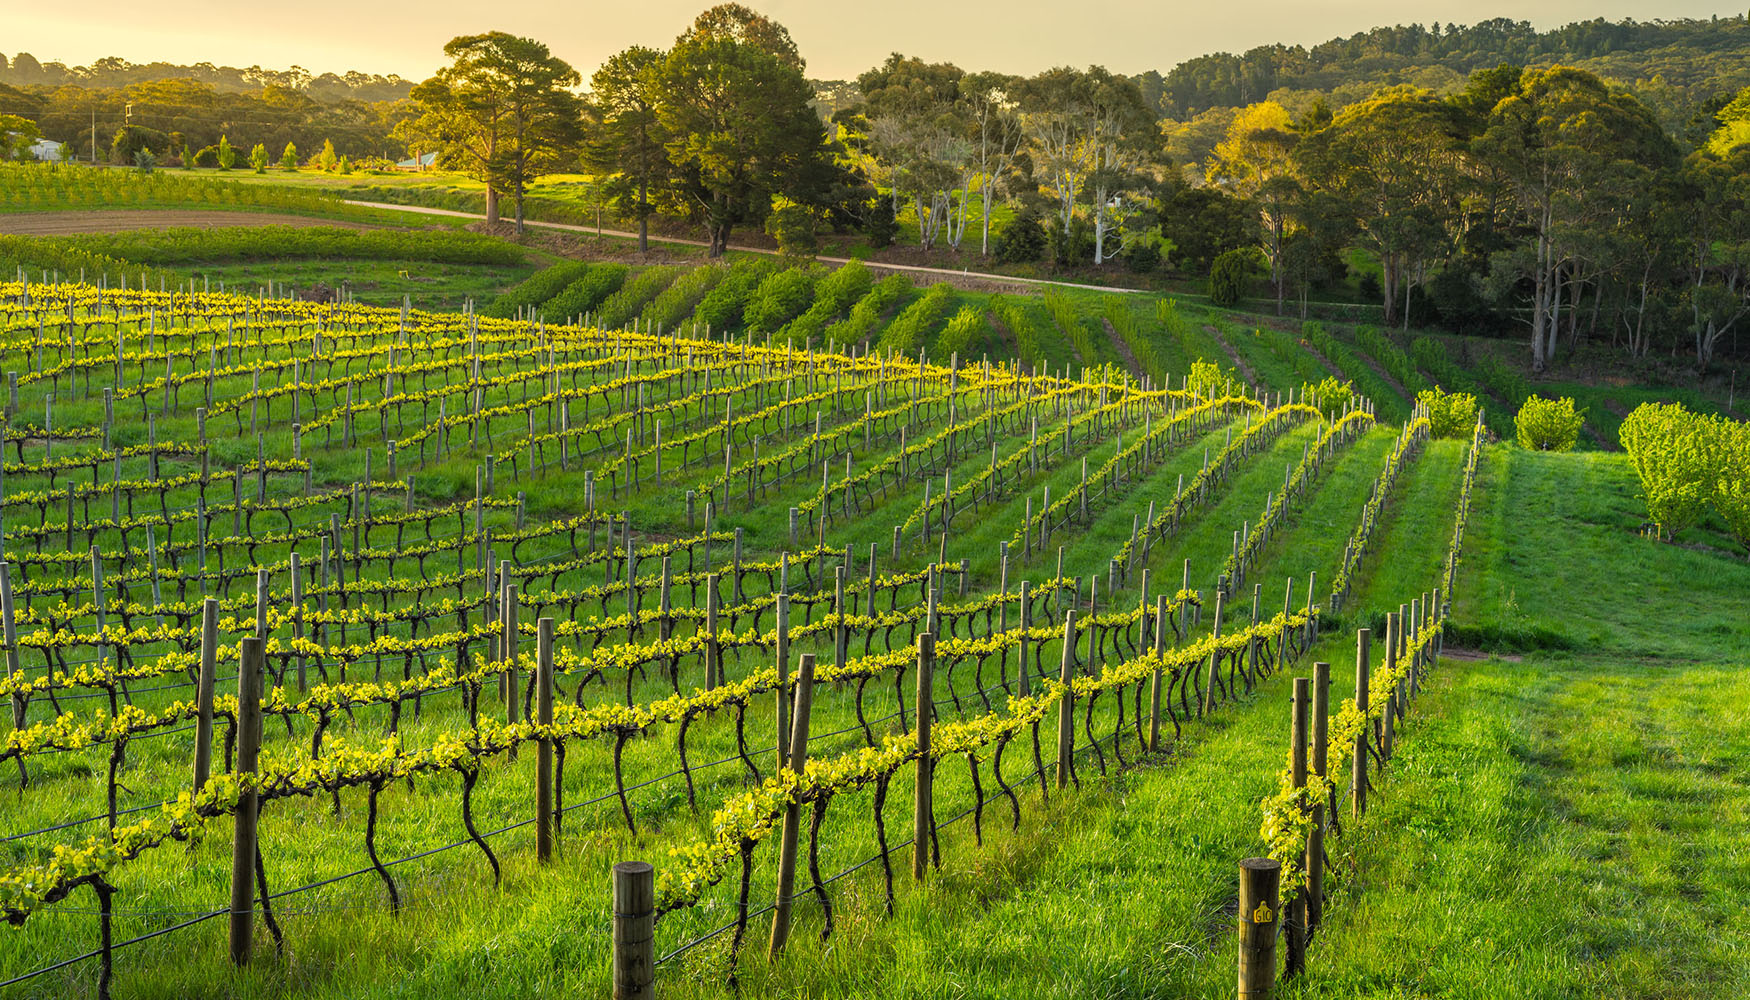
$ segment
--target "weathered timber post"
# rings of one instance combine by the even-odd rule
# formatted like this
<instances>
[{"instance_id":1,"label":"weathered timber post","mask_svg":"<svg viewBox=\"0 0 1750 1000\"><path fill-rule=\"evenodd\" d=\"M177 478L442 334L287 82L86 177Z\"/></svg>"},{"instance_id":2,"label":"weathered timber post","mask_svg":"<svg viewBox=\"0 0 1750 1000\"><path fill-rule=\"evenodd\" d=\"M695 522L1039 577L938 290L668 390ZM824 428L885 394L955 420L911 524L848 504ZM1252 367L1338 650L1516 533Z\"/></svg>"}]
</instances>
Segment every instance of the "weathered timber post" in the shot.
<instances>
[{"instance_id":1,"label":"weathered timber post","mask_svg":"<svg viewBox=\"0 0 1750 1000\"><path fill-rule=\"evenodd\" d=\"M1238 997L1242 1000L1268 1000L1273 996L1276 974L1276 944L1279 914L1280 862L1269 858L1249 858L1241 861L1238 900Z\"/></svg>"},{"instance_id":2,"label":"weathered timber post","mask_svg":"<svg viewBox=\"0 0 1750 1000\"><path fill-rule=\"evenodd\" d=\"M619 862L613 868L613 1000L652 1000L654 996L654 930L655 920L654 867L646 862Z\"/></svg>"},{"instance_id":3,"label":"weathered timber post","mask_svg":"<svg viewBox=\"0 0 1750 1000\"><path fill-rule=\"evenodd\" d=\"M778 880L769 950L769 956L774 957L783 949L789 935L801 811L801 803L793 801L787 805L781 833ZM794 726L789 738L788 769L799 776L806 766L815 666L815 654L803 653L799 659L793 713Z\"/></svg>"}]
</instances>

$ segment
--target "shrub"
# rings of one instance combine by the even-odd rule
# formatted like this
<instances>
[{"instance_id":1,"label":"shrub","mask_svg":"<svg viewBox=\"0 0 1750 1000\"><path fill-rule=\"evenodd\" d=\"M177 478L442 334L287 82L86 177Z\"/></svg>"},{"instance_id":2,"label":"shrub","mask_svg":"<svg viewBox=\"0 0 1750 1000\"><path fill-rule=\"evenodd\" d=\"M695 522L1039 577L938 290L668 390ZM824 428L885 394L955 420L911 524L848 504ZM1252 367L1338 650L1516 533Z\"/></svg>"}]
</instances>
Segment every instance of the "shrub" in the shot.
<instances>
[{"instance_id":1,"label":"shrub","mask_svg":"<svg viewBox=\"0 0 1750 1000\"><path fill-rule=\"evenodd\" d=\"M988 331L984 310L976 306L968 304L962 306L950 320L937 339L936 354L945 361L958 354L960 361L965 361L975 343Z\"/></svg>"},{"instance_id":2,"label":"shrub","mask_svg":"<svg viewBox=\"0 0 1750 1000\"><path fill-rule=\"evenodd\" d=\"M808 306L812 298L816 277L810 269L797 267L781 270L762 281L745 306L744 317L747 330L753 333L776 332Z\"/></svg>"},{"instance_id":3,"label":"shrub","mask_svg":"<svg viewBox=\"0 0 1750 1000\"><path fill-rule=\"evenodd\" d=\"M625 326L638 317L643 307L674 282L680 269L673 267L651 267L644 270L601 303L596 320L597 325L607 328L617 328Z\"/></svg>"},{"instance_id":4,"label":"shrub","mask_svg":"<svg viewBox=\"0 0 1750 1000\"><path fill-rule=\"evenodd\" d=\"M1239 381L1236 374L1230 370L1224 369L1218 364L1200 358L1191 364L1184 388L1198 396L1207 399L1212 399L1226 394L1234 384Z\"/></svg>"},{"instance_id":5,"label":"shrub","mask_svg":"<svg viewBox=\"0 0 1750 1000\"><path fill-rule=\"evenodd\" d=\"M589 263L578 261L563 261L537 272L480 310L482 315L500 318L512 318L521 309L543 305L556 296L572 283L584 277L590 267Z\"/></svg>"},{"instance_id":6,"label":"shrub","mask_svg":"<svg viewBox=\"0 0 1750 1000\"><path fill-rule=\"evenodd\" d=\"M216 159L218 169L228 171L234 167L236 160L236 150L228 143L228 136L222 135L216 149Z\"/></svg>"},{"instance_id":7,"label":"shrub","mask_svg":"<svg viewBox=\"0 0 1750 1000\"><path fill-rule=\"evenodd\" d=\"M206 146L195 152L192 158L193 166L210 169L217 168L219 160L218 150L216 146Z\"/></svg>"},{"instance_id":8,"label":"shrub","mask_svg":"<svg viewBox=\"0 0 1750 1000\"><path fill-rule=\"evenodd\" d=\"M1243 297L1257 265L1258 254L1255 248L1244 247L1226 251L1217 257L1211 267L1209 279L1209 293L1213 304L1226 307L1236 305Z\"/></svg>"},{"instance_id":9,"label":"shrub","mask_svg":"<svg viewBox=\"0 0 1750 1000\"><path fill-rule=\"evenodd\" d=\"M142 149L152 149L170 151L173 145L168 135L160 131L139 126L126 126L114 133L110 153L111 162L118 165L127 165L135 162L135 154Z\"/></svg>"},{"instance_id":10,"label":"shrub","mask_svg":"<svg viewBox=\"0 0 1750 1000\"><path fill-rule=\"evenodd\" d=\"M314 161L315 165L320 169L326 172L333 171L338 164L338 157L331 140L325 140L323 148Z\"/></svg>"},{"instance_id":11,"label":"shrub","mask_svg":"<svg viewBox=\"0 0 1750 1000\"><path fill-rule=\"evenodd\" d=\"M135 167L142 173L151 174L157 161L149 148L141 148L135 152L134 157Z\"/></svg>"},{"instance_id":12,"label":"shrub","mask_svg":"<svg viewBox=\"0 0 1750 1000\"><path fill-rule=\"evenodd\" d=\"M1024 309L1012 299L999 295L992 295L989 304L989 309L1015 339L1017 353L1020 359L1030 365L1037 366L1045 360L1044 345L1039 329Z\"/></svg>"},{"instance_id":13,"label":"shrub","mask_svg":"<svg viewBox=\"0 0 1750 1000\"><path fill-rule=\"evenodd\" d=\"M1049 237L1037 211L1030 207L1011 217L998 233L995 243L995 255L999 263L1010 264L1035 263L1043 258L1049 245Z\"/></svg>"},{"instance_id":14,"label":"shrub","mask_svg":"<svg viewBox=\"0 0 1750 1000\"><path fill-rule=\"evenodd\" d=\"M880 347L906 354L912 353L922 341L924 332L934 323L947 308L953 297L953 289L945 283L938 283L929 287L921 297L903 310L883 332L878 342Z\"/></svg>"},{"instance_id":15,"label":"shrub","mask_svg":"<svg viewBox=\"0 0 1750 1000\"><path fill-rule=\"evenodd\" d=\"M298 152L293 142L287 142L279 162L280 169L289 172L295 172L298 168Z\"/></svg>"},{"instance_id":16,"label":"shrub","mask_svg":"<svg viewBox=\"0 0 1750 1000\"><path fill-rule=\"evenodd\" d=\"M814 287L814 300L807 310L785 328L785 335L792 342L807 342L822 332L826 324L848 309L868 292L873 283L873 278L867 266L860 261L853 260L822 278Z\"/></svg>"},{"instance_id":17,"label":"shrub","mask_svg":"<svg viewBox=\"0 0 1750 1000\"><path fill-rule=\"evenodd\" d=\"M1424 387L1425 383L1408 355L1385 335L1372 326L1360 326L1356 332L1357 342L1381 367L1396 378L1406 391L1413 393Z\"/></svg>"},{"instance_id":18,"label":"shrub","mask_svg":"<svg viewBox=\"0 0 1750 1000\"><path fill-rule=\"evenodd\" d=\"M1478 402L1474 394L1459 392L1448 392L1437 386L1417 392L1417 400L1426 411L1430 422L1430 429L1433 436L1451 438L1469 438L1475 428L1477 416Z\"/></svg>"},{"instance_id":19,"label":"shrub","mask_svg":"<svg viewBox=\"0 0 1750 1000\"><path fill-rule=\"evenodd\" d=\"M624 264L609 263L593 265L583 277L573 282L546 304L546 314L555 317L579 317L595 308L623 285L630 269Z\"/></svg>"},{"instance_id":20,"label":"shrub","mask_svg":"<svg viewBox=\"0 0 1750 1000\"><path fill-rule=\"evenodd\" d=\"M1640 480L1649 518L1663 536L1672 536L1699 520L1711 498L1718 492L1718 462L1707 420L1685 410L1681 404L1643 403L1623 420L1618 434ZM1734 474L1743 477L1742 468Z\"/></svg>"},{"instance_id":21,"label":"shrub","mask_svg":"<svg viewBox=\"0 0 1750 1000\"><path fill-rule=\"evenodd\" d=\"M765 222L765 232L775 240L780 254L792 260L812 260L818 250L817 221L814 215L807 207L780 196L776 196Z\"/></svg>"},{"instance_id":22,"label":"shrub","mask_svg":"<svg viewBox=\"0 0 1750 1000\"><path fill-rule=\"evenodd\" d=\"M891 198L878 196L870 201L865 230L872 248L879 249L891 246L897 237L899 225Z\"/></svg>"},{"instance_id":23,"label":"shrub","mask_svg":"<svg viewBox=\"0 0 1750 1000\"><path fill-rule=\"evenodd\" d=\"M1049 288L1043 293L1042 301L1058 329L1070 342L1083 364L1096 366L1100 361L1097 346L1070 298L1057 288Z\"/></svg>"},{"instance_id":24,"label":"shrub","mask_svg":"<svg viewBox=\"0 0 1750 1000\"><path fill-rule=\"evenodd\" d=\"M1713 503L1731 536L1750 554L1750 424L1721 419L1715 425L1717 433L1716 448L1718 459Z\"/></svg>"},{"instance_id":25,"label":"shrub","mask_svg":"<svg viewBox=\"0 0 1750 1000\"><path fill-rule=\"evenodd\" d=\"M1565 452L1572 449L1577 442L1583 421L1583 412L1576 411L1574 399L1565 397L1557 400L1551 400L1529 395L1514 418L1519 446L1532 450Z\"/></svg>"},{"instance_id":26,"label":"shrub","mask_svg":"<svg viewBox=\"0 0 1750 1000\"><path fill-rule=\"evenodd\" d=\"M746 301L763 280L778 268L777 262L768 258L740 261L732 266L722 280L702 298L692 318L704 331L714 335L720 335L740 324Z\"/></svg>"},{"instance_id":27,"label":"shrub","mask_svg":"<svg viewBox=\"0 0 1750 1000\"><path fill-rule=\"evenodd\" d=\"M263 143L257 143L252 148L249 155L249 160L256 173L261 174L266 172L269 162L269 156Z\"/></svg>"},{"instance_id":28,"label":"shrub","mask_svg":"<svg viewBox=\"0 0 1750 1000\"><path fill-rule=\"evenodd\" d=\"M1134 235L1128 240L1122 253L1122 258L1128 270L1137 274L1149 274L1159 269L1165 259L1162 237L1157 233L1150 232Z\"/></svg>"},{"instance_id":29,"label":"shrub","mask_svg":"<svg viewBox=\"0 0 1750 1000\"><path fill-rule=\"evenodd\" d=\"M864 341L874 329L881 317L912 285L909 278L901 274L893 274L883 279L859 300L845 319L826 328L824 334L826 342L834 347L841 348Z\"/></svg>"},{"instance_id":30,"label":"shrub","mask_svg":"<svg viewBox=\"0 0 1750 1000\"><path fill-rule=\"evenodd\" d=\"M700 301L724 276L727 269L720 265L708 264L692 269L676 280L646 305L639 318L646 327L658 330L675 330Z\"/></svg>"},{"instance_id":31,"label":"shrub","mask_svg":"<svg viewBox=\"0 0 1750 1000\"><path fill-rule=\"evenodd\" d=\"M1353 383L1333 376L1327 376L1315 384L1309 383L1302 384L1302 397L1303 401L1317 408L1328 419L1334 419L1349 407L1355 396Z\"/></svg>"}]
</instances>

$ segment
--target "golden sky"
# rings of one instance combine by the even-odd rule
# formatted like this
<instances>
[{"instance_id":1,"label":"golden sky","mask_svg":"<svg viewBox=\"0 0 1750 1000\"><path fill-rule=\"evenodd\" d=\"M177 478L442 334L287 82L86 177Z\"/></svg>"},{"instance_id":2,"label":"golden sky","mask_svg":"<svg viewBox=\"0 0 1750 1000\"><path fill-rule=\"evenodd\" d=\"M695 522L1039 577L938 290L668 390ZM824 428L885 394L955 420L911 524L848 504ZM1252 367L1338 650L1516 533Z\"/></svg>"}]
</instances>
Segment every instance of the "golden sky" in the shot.
<instances>
[{"instance_id":1,"label":"golden sky","mask_svg":"<svg viewBox=\"0 0 1750 1000\"><path fill-rule=\"evenodd\" d=\"M858 0L760 0L751 4L790 28L815 79L850 79L894 51L978 69L1031 73L1052 65L1099 63L1119 72L1165 71L1184 59L1215 51L1236 51L1276 41L1308 44L1392 23L1471 23L1493 17L1526 18L1542 28L1595 17L1643 19L1742 15L1742 0L1568 0L1505 4L1447 0L1406 4L1398 0L1253 0L1231 4L1172 0ZM110 54L135 62L154 61L282 68L296 64L317 73L356 70L424 78L441 62L441 45L454 35L498 29L539 38L586 75L607 56L631 43L665 47L709 0L498 0L494 3L428 0L415 4L348 0L237 3L233 0L79 0L51 3L6 0L0 19L0 53L30 52L40 60L83 64Z\"/></svg>"}]
</instances>

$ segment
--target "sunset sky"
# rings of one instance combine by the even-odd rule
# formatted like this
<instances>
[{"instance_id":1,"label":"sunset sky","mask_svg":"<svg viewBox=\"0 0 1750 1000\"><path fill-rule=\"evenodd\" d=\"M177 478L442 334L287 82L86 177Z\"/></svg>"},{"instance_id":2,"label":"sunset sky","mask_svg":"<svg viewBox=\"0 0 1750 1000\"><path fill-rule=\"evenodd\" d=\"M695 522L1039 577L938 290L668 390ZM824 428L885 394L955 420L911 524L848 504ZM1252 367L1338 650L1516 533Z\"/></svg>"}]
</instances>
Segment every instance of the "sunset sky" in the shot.
<instances>
[{"instance_id":1,"label":"sunset sky","mask_svg":"<svg viewBox=\"0 0 1750 1000\"><path fill-rule=\"evenodd\" d=\"M1643 19L1742 15L1744 6L1692 0L1557 0L1506 6L1459 0L1408 5L1392 0L1259 0L1243 4L1163 3L1158 0L1087 0L1075 3L1016 0L943 3L938 0L766 0L751 4L790 28L815 79L851 78L894 51L975 67L1029 74L1051 65L1099 63L1124 73L1166 68L1195 55L1274 42L1313 43L1383 24L1473 22L1499 16L1531 20L1541 28L1594 17ZM150 3L87 0L65 4L9 4L0 33L0 53L30 52L40 60L84 64L111 54L136 62L156 61L282 68L295 64L315 72L356 70L424 78L441 62L441 45L454 35L497 29L539 38L587 75L604 57L633 43L665 47L708 0L644 0L634 3L504 0L488 5L457 0L426 0L418 4L360 3L355 0L302 0L294 5L245 5L214 0L156 0Z\"/></svg>"}]
</instances>

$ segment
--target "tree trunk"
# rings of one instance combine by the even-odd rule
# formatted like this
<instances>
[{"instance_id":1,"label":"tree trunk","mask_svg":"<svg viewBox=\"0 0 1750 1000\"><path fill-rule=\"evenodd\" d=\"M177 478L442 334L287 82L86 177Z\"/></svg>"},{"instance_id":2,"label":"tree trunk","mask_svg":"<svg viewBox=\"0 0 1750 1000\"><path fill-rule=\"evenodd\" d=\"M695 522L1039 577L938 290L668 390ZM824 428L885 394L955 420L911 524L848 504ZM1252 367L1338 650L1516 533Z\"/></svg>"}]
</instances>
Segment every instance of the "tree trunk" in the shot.
<instances>
[{"instance_id":1,"label":"tree trunk","mask_svg":"<svg viewBox=\"0 0 1750 1000\"><path fill-rule=\"evenodd\" d=\"M1096 267L1100 266L1104 263L1105 209L1104 192L1096 191L1095 195L1094 218L1094 241L1093 262Z\"/></svg>"},{"instance_id":2,"label":"tree trunk","mask_svg":"<svg viewBox=\"0 0 1750 1000\"><path fill-rule=\"evenodd\" d=\"M639 182L639 254L648 254L648 224L649 208L647 196L648 188L648 182L647 177L641 176Z\"/></svg>"},{"instance_id":3,"label":"tree trunk","mask_svg":"<svg viewBox=\"0 0 1750 1000\"><path fill-rule=\"evenodd\" d=\"M1411 297L1413 282L1409 274L1409 270L1406 265L1403 283L1404 291L1403 298L1404 302L1402 322L1404 331L1407 335L1410 321Z\"/></svg>"},{"instance_id":4,"label":"tree trunk","mask_svg":"<svg viewBox=\"0 0 1750 1000\"><path fill-rule=\"evenodd\" d=\"M1399 274L1395 253L1386 252L1381 254L1382 278L1382 298L1383 324L1390 326L1396 319L1396 290Z\"/></svg>"},{"instance_id":5,"label":"tree trunk","mask_svg":"<svg viewBox=\"0 0 1750 1000\"><path fill-rule=\"evenodd\" d=\"M982 192L983 208L981 257L989 256L989 249L992 202L994 187L988 176Z\"/></svg>"},{"instance_id":6,"label":"tree trunk","mask_svg":"<svg viewBox=\"0 0 1750 1000\"><path fill-rule=\"evenodd\" d=\"M519 177L517 181L514 197L515 217L515 233L519 238L525 234L524 202L526 191L523 180Z\"/></svg>"},{"instance_id":7,"label":"tree trunk","mask_svg":"<svg viewBox=\"0 0 1750 1000\"><path fill-rule=\"evenodd\" d=\"M486 192L486 221L488 225L497 224L500 220L498 201L499 197L497 191L489 185Z\"/></svg>"},{"instance_id":8,"label":"tree trunk","mask_svg":"<svg viewBox=\"0 0 1750 1000\"><path fill-rule=\"evenodd\" d=\"M1537 262L1534 271L1534 290L1532 335L1531 339L1533 358L1532 368L1534 373L1540 373L1545 369L1544 334L1546 322L1546 307L1548 299L1548 272L1544 265L1548 255L1547 236L1539 236Z\"/></svg>"}]
</instances>

